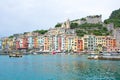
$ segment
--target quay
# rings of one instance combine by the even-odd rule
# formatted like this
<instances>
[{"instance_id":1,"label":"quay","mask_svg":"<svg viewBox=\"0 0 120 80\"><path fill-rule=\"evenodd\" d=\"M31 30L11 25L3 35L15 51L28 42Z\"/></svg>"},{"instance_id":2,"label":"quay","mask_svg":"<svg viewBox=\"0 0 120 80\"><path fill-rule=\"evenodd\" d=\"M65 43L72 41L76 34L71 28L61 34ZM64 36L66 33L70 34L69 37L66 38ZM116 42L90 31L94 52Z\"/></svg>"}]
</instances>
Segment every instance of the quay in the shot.
<instances>
[{"instance_id":1,"label":"quay","mask_svg":"<svg viewBox=\"0 0 120 80\"><path fill-rule=\"evenodd\" d=\"M120 60L120 55L118 56L110 56L112 55L106 56L97 55L93 56L88 56L88 59L101 60Z\"/></svg>"},{"instance_id":2,"label":"quay","mask_svg":"<svg viewBox=\"0 0 120 80\"><path fill-rule=\"evenodd\" d=\"M120 60L120 56L99 56L98 59L101 60Z\"/></svg>"}]
</instances>

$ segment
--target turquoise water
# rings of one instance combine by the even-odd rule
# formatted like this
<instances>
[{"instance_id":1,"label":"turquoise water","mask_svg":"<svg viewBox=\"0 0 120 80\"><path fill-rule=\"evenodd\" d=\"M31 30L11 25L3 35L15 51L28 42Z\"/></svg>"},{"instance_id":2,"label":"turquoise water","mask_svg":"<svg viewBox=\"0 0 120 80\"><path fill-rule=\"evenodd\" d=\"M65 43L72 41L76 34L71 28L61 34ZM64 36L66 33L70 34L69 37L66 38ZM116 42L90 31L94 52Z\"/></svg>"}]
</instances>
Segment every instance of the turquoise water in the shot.
<instances>
[{"instance_id":1,"label":"turquoise water","mask_svg":"<svg viewBox=\"0 0 120 80\"><path fill-rule=\"evenodd\" d=\"M69 55L62 55L64 56L56 55L26 55L21 58L10 58L7 56L0 55L0 80L120 80L120 61L116 61L102 60L89 60L88 61L87 56L83 56Z\"/></svg>"}]
</instances>

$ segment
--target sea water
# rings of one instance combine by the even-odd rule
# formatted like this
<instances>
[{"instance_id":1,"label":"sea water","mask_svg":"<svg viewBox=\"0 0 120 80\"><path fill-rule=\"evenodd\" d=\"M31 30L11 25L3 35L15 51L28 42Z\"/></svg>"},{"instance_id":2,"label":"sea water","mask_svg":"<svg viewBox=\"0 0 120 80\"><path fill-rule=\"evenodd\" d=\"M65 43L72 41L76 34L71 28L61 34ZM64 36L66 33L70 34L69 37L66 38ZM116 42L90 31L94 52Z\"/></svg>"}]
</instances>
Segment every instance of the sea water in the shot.
<instances>
[{"instance_id":1,"label":"sea water","mask_svg":"<svg viewBox=\"0 0 120 80\"><path fill-rule=\"evenodd\" d=\"M19 58L15 58L11 57L11 58L7 55L0 55L0 80L120 80L120 61L102 60L89 60L88 61L87 56L69 55L23 55L23 57Z\"/></svg>"}]
</instances>

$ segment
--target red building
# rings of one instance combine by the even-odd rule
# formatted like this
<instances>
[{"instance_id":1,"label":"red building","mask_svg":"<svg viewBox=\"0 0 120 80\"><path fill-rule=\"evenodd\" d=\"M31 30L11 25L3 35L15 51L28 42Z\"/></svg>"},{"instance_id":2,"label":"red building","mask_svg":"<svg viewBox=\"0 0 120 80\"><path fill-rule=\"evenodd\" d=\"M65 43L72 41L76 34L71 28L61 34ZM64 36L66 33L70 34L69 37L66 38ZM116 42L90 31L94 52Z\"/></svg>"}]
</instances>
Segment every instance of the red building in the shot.
<instances>
[{"instance_id":1,"label":"red building","mask_svg":"<svg viewBox=\"0 0 120 80\"><path fill-rule=\"evenodd\" d=\"M25 37L21 40L23 40L22 43L23 41L22 45L22 49L28 49L28 38Z\"/></svg>"},{"instance_id":2,"label":"red building","mask_svg":"<svg viewBox=\"0 0 120 80\"><path fill-rule=\"evenodd\" d=\"M20 39L16 41L16 48L17 50L20 49L18 50L23 49L28 49L28 38L24 37L25 38L20 38Z\"/></svg>"}]
</instances>

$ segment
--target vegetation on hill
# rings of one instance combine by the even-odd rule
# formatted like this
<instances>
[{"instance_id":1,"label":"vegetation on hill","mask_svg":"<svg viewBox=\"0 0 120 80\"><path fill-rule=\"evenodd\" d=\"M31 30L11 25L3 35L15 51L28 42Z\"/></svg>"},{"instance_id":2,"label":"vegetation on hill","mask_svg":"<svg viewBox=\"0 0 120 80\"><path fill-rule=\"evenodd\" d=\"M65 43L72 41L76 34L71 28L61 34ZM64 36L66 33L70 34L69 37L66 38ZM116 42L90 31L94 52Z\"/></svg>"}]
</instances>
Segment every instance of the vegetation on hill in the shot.
<instances>
[{"instance_id":1,"label":"vegetation on hill","mask_svg":"<svg viewBox=\"0 0 120 80\"><path fill-rule=\"evenodd\" d=\"M11 35L13 36L9 36L8 38L13 38L15 36Z\"/></svg>"},{"instance_id":2,"label":"vegetation on hill","mask_svg":"<svg viewBox=\"0 0 120 80\"><path fill-rule=\"evenodd\" d=\"M116 10L114 10L111 14L108 20L107 18L104 22L104 23L108 24L109 23L114 23L115 28L116 27L120 27L120 9Z\"/></svg>"},{"instance_id":3,"label":"vegetation on hill","mask_svg":"<svg viewBox=\"0 0 120 80\"><path fill-rule=\"evenodd\" d=\"M110 16L109 19L120 19L120 9L116 10L114 10Z\"/></svg>"},{"instance_id":4,"label":"vegetation on hill","mask_svg":"<svg viewBox=\"0 0 120 80\"><path fill-rule=\"evenodd\" d=\"M77 36L81 37L85 35L86 33L87 35L86 31L82 30L76 30L76 32Z\"/></svg>"},{"instance_id":5,"label":"vegetation on hill","mask_svg":"<svg viewBox=\"0 0 120 80\"><path fill-rule=\"evenodd\" d=\"M71 23L71 27L70 25L71 29L76 29L76 31L77 35L81 37L85 35L86 34L93 34L97 36L105 36L110 34L110 31L109 33L106 27L105 27L101 24L93 24L87 23L79 25L78 23Z\"/></svg>"},{"instance_id":6,"label":"vegetation on hill","mask_svg":"<svg viewBox=\"0 0 120 80\"><path fill-rule=\"evenodd\" d=\"M38 32L40 34L46 34L44 33L48 32L48 30L36 30L32 32Z\"/></svg>"},{"instance_id":7,"label":"vegetation on hill","mask_svg":"<svg viewBox=\"0 0 120 80\"><path fill-rule=\"evenodd\" d=\"M87 29L94 28L98 28L102 27L102 24L93 24L87 23L79 25L78 23L71 23L70 27L71 29L80 28L85 29L89 28Z\"/></svg>"},{"instance_id":8,"label":"vegetation on hill","mask_svg":"<svg viewBox=\"0 0 120 80\"><path fill-rule=\"evenodd\" d=\"M58 23L54 26L57 27L61 27L62 24L60 23Z\"/></svg>"},{"instance_id":9,"label":"vegetation on hill","mask_svg":"<svg viewBox=\"0 0 120 80\"><path fill-rule=\"evenodd\" d=\"M76 29L76 31L77 35L81 37L82 37L86 34L92 34L98 36L106 36L110 34L110 33L107 29L106 27L102 27L102 28L98 30L93 30L95 29L91 30L86 30L82 29L84 30Z\"/></svg>"}]
</instances>

